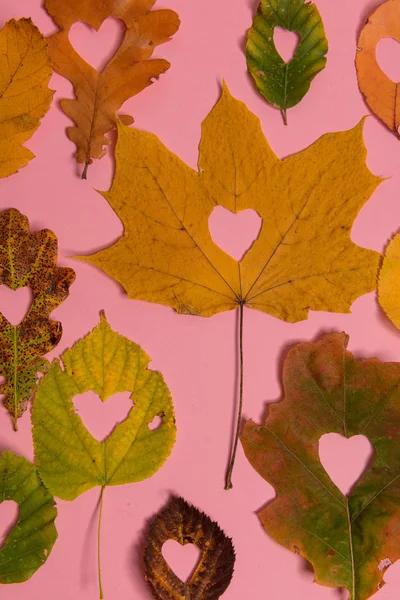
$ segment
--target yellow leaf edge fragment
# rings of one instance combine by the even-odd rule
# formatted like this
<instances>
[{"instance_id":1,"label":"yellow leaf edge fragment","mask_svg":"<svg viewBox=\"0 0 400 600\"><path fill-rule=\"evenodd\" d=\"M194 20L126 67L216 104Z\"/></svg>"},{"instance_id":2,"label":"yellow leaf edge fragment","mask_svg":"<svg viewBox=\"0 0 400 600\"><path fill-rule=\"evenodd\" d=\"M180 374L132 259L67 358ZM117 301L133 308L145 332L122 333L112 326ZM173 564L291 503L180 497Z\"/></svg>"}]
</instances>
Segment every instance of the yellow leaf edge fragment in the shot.
<instances>
[{"instance_id":1,"label":"yellow leaf edge fragment","mask_svg":"<svg viewBox=\"0 0 400 600\"><path fill-rule=\"evenodd\" d=\"M14 291L28 286L32 293L32 302L26 314L20 323L14 326L0 311L0 376L6 379L0 385L0 394L4 394L3 403L13 420L15 431L18 420L23 414L31 399L38 380L38 374L46 371L49 362L43 357L58 344L62 336L62 323L50 318L53 311L67 299L70 286L75 282L75 274L72 268L58 266L58 242L55 234L47 229L31 232L28 218L13 208L0 212L0 286L4 285Z\"/></svg>"},{"instance_id":2,"label":"yellow leaf edge fragment","mask_svg":"<svg viewBox=\"0 0 400 600\"><path fill-rule=\"evenodd\" d=\"M4 543L0 548L0 584L22 583L30 579L47 560L57 539L57 533L54 522L57 516L57 509L53 498L40 479L35 466L23 457L17 456L9 451L5 451L0 454L0 504L4 501L15 501L19 506L19 515L15 526L9 531Z\"/></svg>"},{"instance_id":3,"label":"yellow leaf edge fragment","mask_svg":"<svg viewBox=\"0 0 400 600\"><path fill-rule=\"evenodd\" d=\"M69 80L74 87L75 99L62 99L61 104L62 111L74 122L73 126L67 128L67 135L76 146L76 161L85 166L81 178L86 179L88 166L96 159L101 158L106 152L105 148L110 142L106 134L115 128L116 114L124 102L140 92L155 81L171 67L167 60L159 58L150 59L157 46L169 41L179 28L180 22L178 15L170 9L151 10L156 0L128 0L124 2L117 0L106 0L100 4L95 0L83 1L79 0L45 0L44 7L61 30L48 38L49 50L54 70ZM81 58L69 41L69 30L76 21L82 21L97 30L108 16L122 20L126 28L122 43L101 73ZM131 116L123 114L118 116L126 124L130 124L134 121Z\"/></svg>"},{"instance_id":4,"label":"yellow leaf edge fragment","mask_svg":"<svg viewBox=\"0 0 400 600\"><path fill-rule=\"evenodd\" d=\"M50 107L54 93L48 86L52 72L51 63L46 42L43 36L29 17L18 20L13 19L4 24L0 32L0 174L0 178L8 177L27 165L35 156L33 152L24 146L25 142L31 137L38 128L42 119Z\"/></svg>"},{"instance_id":5,"label":"yellow leaf edge fragment","mask_svg":"<svg viewBox=\"0 0 400 600\"><path fill-rule=\"evenodd\" d=\"M378 290L378 296L379 304L387 316L397 329L400 329L400 238L400 234L397 234L390 242L387 247L379 275Z\"/></svg>"},{"instance_id":6,"label":"yellow leaf edge fragment","mask_svg":"<svg viewBox=\"0 0 400 600\"><path fill-rule=\"evenodd\" d=\"M151 522L147 537L147 542L144 553L145 577L153 596L157 600L180 600L194 597L198 600L216 600L223 595L230 583L233 575L235 560L235 551L231 539L225 535L216 522L212 521L209 517L187 502L183 498L172 496L168 503ZM195 544L201 551L201 558L190 579L186 583L179 579L168 565L162 554L162 548L165 542L170 539L174 540L182 545Z\"/></svg>"},{"instance_id":7,"label":"yellow leaf edge fragment","mask_svg":"<svg viewBox=\"0 0 400 600\"><path fill-rule=\"evenodd\" d=\"M198 171L190 168L164 146L155 135L127 127L119 121L116 154L116 170L111 189L103 194L125 226L123 236L109 247L92 255L76 257L100 268L120 283L129 297L170 306L180 313L209 317L220 312L246 306L290 322L306 319L310 310L348 313L355 298L376 289L381 254L360 247L351 241L351 228L358 213L382 180L370 173L365 163L366 149L363 140L363 121L350 131L326 134L305 150L281 160L272 151L262 132L259 120L243 103L233 98L224 84L221 98L202 124ZM209 231L208 220L216 205L236 213L249 208L256 210L262 219L261 233L239 263L214 244Z\"/></svg>"},{"instance_id":8,"label":"yellow leaf edge fragment","mask_svg":"<svg viewBox=\"0 0 400 600\"><path fill-rule=\"evenodd\" d=\"M283 369L283 399L275 404L271 404L265 422L259 425L250 420L245 424L241 439L246 456L253 468L275 489L276 497L259 511L258 515L266 532L278 543L309 561L315 570L315 582L323 586L347 588L352 600L367 600L383 586L385 570L400 558L399 526L400 422L400 363L383 363L375 358L357 360L347 349L349 336L342 332L325 334L314 343L298 343L287 354ZM375 450L372 460L348 494L344 495L335 485L322 465L319 456L319 440L325 433L336 433L348 438L357 435L365 435Z\"/></svg>"},{"instance_id":9,"label":"yellow leaf edge fragment","mask_svg":"<svg viewBox=\"0 0 400 600\"><path fill-rule=\"evenodd\" d=\"M379 41L384 38L392 38L400 42L400 0L389 0L380 5L369 18L362 30L359 38L356 56L356 67L359 87L370 110L384 123L386 127L400 139L399 129L400 123L400 104L399 99L400 83L392 81L382 70L377 62L376 51Z\"/></svg>"}]
</instances>

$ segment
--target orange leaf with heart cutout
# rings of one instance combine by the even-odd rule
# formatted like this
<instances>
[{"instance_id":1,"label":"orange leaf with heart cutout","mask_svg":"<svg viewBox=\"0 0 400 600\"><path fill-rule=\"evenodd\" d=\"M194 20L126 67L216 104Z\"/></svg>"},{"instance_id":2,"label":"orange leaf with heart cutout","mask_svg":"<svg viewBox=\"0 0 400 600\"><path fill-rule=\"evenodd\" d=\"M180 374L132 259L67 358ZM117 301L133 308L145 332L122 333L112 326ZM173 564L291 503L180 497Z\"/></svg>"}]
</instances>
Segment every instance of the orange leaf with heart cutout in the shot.
<instances>
[{"instance_id":1,"label":"orange leaf with heart cutout","mask_svg":"<svg viewBox=\"0 0 400 600\"><path fill-rule=\"evenodd\" d=\"M400 84L393 81L383 72L378 63L376 56L376 51L379 41L384 38L392 38L400 42L400 0L388 0L377 9L369 18L360 35L356 58L356 63L359 86L370 109L395 135L399 138L400 114Z\"/></svg>"},{"instance_id":2,"label":"orange leaf with heart cutout","mask_svg":"<svg viewBox=\"0 0 400 600\"><path fill-rule=\"evenodd\" d=\"M156 517L150 525L144 556L146 578L154 598L158 600L180 600L187 598L194 600L217 600L226 590L232 578L235 560L235 553L231 539L225 535L218 525L207 516L181 498L173 497L168 504ZM165 560L162 554L163 543L172 539L183 545L192 544L198 546L202 553L200 561L188 582L184 582L176 576Z\"/></svg>"},{"instance_id":3,"label":"orange leaf with heart cutout","mask_svg":"<svg viewBox=\"0 0 400 600\"><path fill-rule=\"evenodd\" d=\"M57 266L57 239L54 233L46 229L34 233L30 233L28 219L15 209L10 209L0 213L0 286L5 285L13 290L17 290L27 286L32 290L33 300L26 316L19 325L13 326L0 312L0 376L5 376L5 383L0 385L0 394L5 394L4 404L15 422L13 427L17 428L17 421L22 415L36 385L38 371L46 370L48 362L42 357L57 345L62 335L61 322L49 320L50 314L67 298L70 286L76 277L72 269Z\"/></svg>"},{"instance_id":4,"label":"orange leaf with heart cutout","mask_svg":"<svg viewBox=\"0 0 400 600\"><path fill-rule=\"evenodd\" d=\"M243 307L253 308L289 322L296 322L306 318L310 310L348 312L354 300L363 294L375 289L380 256L377 252L359 247L351 239L351 229L357 214L380 182L367 168L362 123L349 131L326 134L305 150L281 160L274 154L262 132L259 121L244 104L234 99L224 85L222 97L203 122L198 171L191 169L161 143L153 134L129 128L120 123L116 155L117 167L111 190L103 194L124 224L124 234L115 244L92 255L78 257L104 270L123 286L129 297L167 305L182 314L208 316L238 308L240 313L239 342L242 348ZM239 263L224 252L212 241L208 224L210 215L217 205L236 213L252 207L262 218L261 233Z\"/></svg>"},{"instance_id":5,"label":"orange leaf with heart cutout","mask_svg":"<svg viewBox=\"0 0 400 600\"><path fill-rule=\"evenodd\" d=\"M246 456L258 473L275 488L276 497L259 511L258 515L267 533L278 543L307 559L315 569L315 582L325 586L348 588L352 600L366 600L384 585L385 569L400 558L399 528L400 524L400 369L399 363L383 363L376 359L356 360L347 349L348 337L345 333L331 333L321 337L316 343L297 344L287 355L283 371L284 396L280 402L270 405L267 418L261 426L248 420L241 437ZM367 436L375 452L373 461L349 493L345 495L336 487L323 467L319 457L319 440L325 433L337 433L349 438L356 435Z\"/></svg>"},{"instance_id":6,"label":"orange leaf with heart cutout","mask_svg":"<svg viewBox=\"0 0 400 600\"><path fill-rule=\"evenodd\" d=\"M68 136L77 146L76 161L85 165L82 177L86 178L87 167L91 164L93 158L101 158L105 153L105 145L110 143L105 134L115 127L115 115L125 101L140 92L149 85L170 67L169 62L163 59L150 59L156 46L169 40L179 27L179 18L175 12L169 9L150 11L156 0L128 0L122 3L117 0L106 0L100 4L95 0L45 0L45 7L61 30L47 39L54 69L69 80L74 86L76 100L66 99L61 101L62 110L75 122L75 126L67 128ZM71 26L77 21L83 21L97 30L108 16L120 19L126 26L124 38L117 52L101 73L84 61L74 49L68 37ZM133 118L127 115L120 115L120 119L126 124L133 123Z\"/></svg>"}]
</instances>

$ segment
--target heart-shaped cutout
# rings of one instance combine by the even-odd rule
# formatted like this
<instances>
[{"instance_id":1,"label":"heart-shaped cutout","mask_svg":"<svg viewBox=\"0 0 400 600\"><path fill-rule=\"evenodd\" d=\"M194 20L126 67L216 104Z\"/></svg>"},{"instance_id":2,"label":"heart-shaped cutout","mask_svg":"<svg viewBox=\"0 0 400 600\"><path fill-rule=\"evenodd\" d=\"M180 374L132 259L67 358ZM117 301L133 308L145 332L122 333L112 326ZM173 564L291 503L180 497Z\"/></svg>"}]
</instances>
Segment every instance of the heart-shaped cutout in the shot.
<instances>
[{"instance_id":1,"label":"heart-shaped cutout","mask_svg":"<svg viewBox=\"0 0 400 600\"><path fill-rule=\"evenodd\" d=\"M214 242L225 252L234 258L235 260L240 261L249 250L260 233L262 223L262 219L255 210L251 209L244 210L236 214L220 206L215 207L209 218L209 231Z\"/></svg>"},{"instance_id":2,"label":"heart-shaped cutout","mask_svg":"<svg viewBox=\"0 0 400 600\"><path fill-rule=\"evenodd\" d=\"M108 437L118 424L125 420L133 406L132 400L130 398L131 392L126 392L116 393L104 403L95 392L89 391L74 397L73 401L76 411L81 418L85 426L94 438L102 442Z\"/></svg>"},{"instance_id":3,"label":"heart-shaped cutout","mask_svg":"<svg viewBox=\"0 0 400 600\"><path fill-rule=\"evenodd\" d=\"M162 547L162 554L164 558L177 577L182 581L186 583L190 580L201 559L201 551L196 545L188 543L184 546L174 540L170 539L165 542Z\"/></svg>"},{"instance_id":4,"label":"heart-shaped cutout","mask_svg":"<svg viewBox=\"0 0 400 600\"><path fill-rule=\"evenodd\" d=\"M17 290L11 290L8 286L2 285L0 287L0 311L3 315L13 326L17 326L22 322L30 308L33 299L33 295L31 289L27 287L24 287Z\"/></svg>"},{"instance_id":5,"label":"heart-shaped cutout","mask_svg":"<svg viewBox=\"0 0 400 600\"><path fill-rule=\"evenodd\" d=\"M392 81L397 83L400 82L400 43L392 38L382 38L378 43L376 50L376 58L379 66L382 70Z\"/></svg>"},{"instance_id":6,"label":"heart-shaped cutout","mask_svg":"<svg viewBox=\"0 0 400 600\"><path fill-rule=\"evenodd\" d=\"M16 502L12 501L3 501L0 505L0 548L3 548L4 543L10 532L14 527L17 522L19 515L19 506Z\"/></svg>"},{"instance_id":7,"label":"heart-shaped cutout","mask_svg":"<svg viewBox=\"0 0 400 600\"><path fill-rule=\"evenodd\" d=\"M350 438L346 438L340 434L330 433L322 436L319 443L319 453L320 461L333 482L340 490L345 495L350 494L354 486L369 465L374 455L374 451L369 439L362 435L357 435Z\"/></svg>"},{"instance_id":8,"label":"heart-shaped cutout","mask_svg":"<svg viewBox=\"0 0 400 600\"><path fill-rule=\"evenodd\" d=\"M98 31L97 31L84 22L78 22L73 24L69 32L69 40L74 48L86 62L102 73L107 64L116 53L122 42L126 28L123 22L119 19L108 17L102 24Z\"/></svg>"},{"instance_id":9,"label":"heart-shaped cutout","mask_svg":"<svg viewBox=\"0 0 400 600\"><path fill-rule=\"evenodd\" d=\"M300 37L298 33L290 31L286 29L276 26L274 29L274 44L276 49L280 55L283 60L287 63L292 60L296 51L300 41Z\"/></svg>"}]
</instances>

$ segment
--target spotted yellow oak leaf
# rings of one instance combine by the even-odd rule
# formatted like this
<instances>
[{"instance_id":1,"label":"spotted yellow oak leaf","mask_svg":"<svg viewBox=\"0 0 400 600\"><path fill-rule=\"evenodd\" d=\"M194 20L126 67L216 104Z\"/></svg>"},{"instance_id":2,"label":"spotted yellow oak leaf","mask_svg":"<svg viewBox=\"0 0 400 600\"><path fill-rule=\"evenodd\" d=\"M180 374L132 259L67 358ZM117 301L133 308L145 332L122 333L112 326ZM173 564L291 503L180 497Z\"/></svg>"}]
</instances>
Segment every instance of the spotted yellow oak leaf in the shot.
<instances>
[{"instance_id":1,"label":"spotted yellow oak leaf","mask_svg":"<svg viewBox=\"0 0 400 600\"><path fill-rule=\"evenodd\" d=\"M33 134L39 126L42 118L48 110L52 101L53 93L48 86L52 71L46 43L42 35L30 19L23 18L18 21L13 19L6 23L0 31L0 178L5 178L15 173L21 168L27 165L34 156L33 152L23 145Z\"/></svg>"},{"instance_id":2,"label":"spotted yellow oak leaf","mask_svg":"<svg viewBox=\"0 0 400 600\"><path fill-rule=\"evenodd\" d=\"M400 279L400 234L397 234L389 244L386 250L382 266L379 275L378 296L380 304L388 317L397 328L400 329L400 287L399 283Z\"/></svg>"},{"instance_id":3,"label":"spotted yellow oak leaf","mask_svg":"<svg viewBox=\"0 0 400 600\"><path fill-rule=\"evenodd\" d=\"M103 194L124 224L124 235L107 249L80 258L100 268L119 282L130 297L171 306L180 313L208 316L245 305L290 322L295 322L306 318L310 310L348 312L355 298L375 289L380 254L353 244L350 236L354 219L381 180L367 170L362 122L350 131L326 134L308 148L283 160L274 154L262 132L259 121L242 103L232 97L225 85L221 99L203 122L198 171L190 168L160 142L155 135L126 127L120 122L116 158L116 172L111 190ZM216 205L236 213L252 207L262 218L261 234L239 263L213 243L207 221Z\"/></svg>"}]
</instances>

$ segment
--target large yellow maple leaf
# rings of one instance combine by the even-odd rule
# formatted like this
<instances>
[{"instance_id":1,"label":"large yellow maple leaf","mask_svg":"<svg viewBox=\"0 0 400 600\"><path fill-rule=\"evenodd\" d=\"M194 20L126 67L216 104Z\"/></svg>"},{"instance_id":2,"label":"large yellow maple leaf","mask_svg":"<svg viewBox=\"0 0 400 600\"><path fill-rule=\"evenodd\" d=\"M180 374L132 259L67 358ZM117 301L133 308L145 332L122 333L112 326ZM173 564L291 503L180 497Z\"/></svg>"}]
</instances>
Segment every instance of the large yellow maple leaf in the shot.
<instances>
[{"instance_id":1,"label":"large yellow maple leaf","mask_svg":"<svg viewBox=\"0 0 400 600\"><path fill-rule=\"evenodd\" d=\"M203 123L198 171L191 169L169 150L152 134L129 128L120 123L116 157L117 167L111 190L103 194L124 224L124 234L115 244L92 255L80 258L100 268L122 284L129 297L168 305L181 313L206 316L243 306L259 310L289 322L295 322L306 318L310 310L348 312L355 298L375 288L380 256L377 252L362 248L353 243L350 236L352 224L359 211L381 181L367 170L361 123L349 131L326 134L308 148L283 160L276 158L263 134L258 119L240 102L233 98L224 85L222 97ZM237 262L214 243L209 232L208 221L215 206L222 206L235 213L252 207L262 218L262 227L258 238L241 261Z\"/></svg>"}]
</instances>

